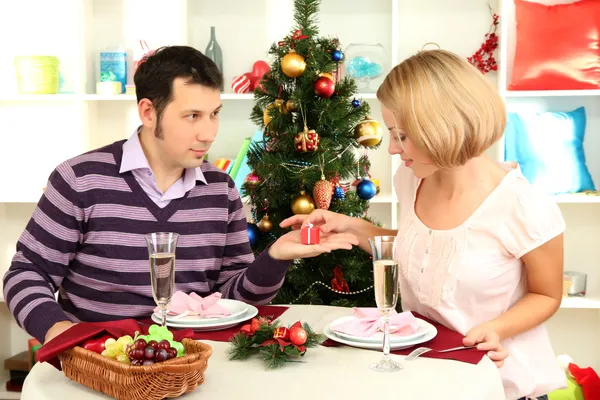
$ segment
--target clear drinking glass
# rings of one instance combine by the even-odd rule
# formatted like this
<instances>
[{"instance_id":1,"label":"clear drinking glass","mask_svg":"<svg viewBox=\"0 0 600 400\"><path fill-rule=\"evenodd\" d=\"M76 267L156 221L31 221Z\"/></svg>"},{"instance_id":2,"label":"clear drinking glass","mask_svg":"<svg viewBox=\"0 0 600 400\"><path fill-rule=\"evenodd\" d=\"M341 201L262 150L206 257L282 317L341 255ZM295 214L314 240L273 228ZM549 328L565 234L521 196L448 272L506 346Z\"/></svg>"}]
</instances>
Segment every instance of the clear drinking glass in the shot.
<instances>
[{"instance_id":1,"label":"clear drinking glass","mask_svg":"<svg viewBox=\"0 0 600 400\"><path fill-rule=\"evenodd\" d=\"M398 371L403 368L402 364L395 361L390 358L389 319L391 311L395 309L397 303L398 293L398 262L394 259L395 247L395 236L375 236L368 239L372 251L375 297L377 306L380 312L384 328L383 336L383 358L378 362L371 365L370 368L377 371L386 372Z\"/></svg>"},{"instance_id":2,"label":"clear drinking glass","mask_svg":"<svg viewBox=\"0 0 600 400\"><path fill-rule=\"evenodd\" d=\"M167 232L158 232L145 235L146 242L148 247L150 264L150 271L153 295L154 299L160 310L162 326L166 326L166 318L168 311L168 306L174 293L175 275L175 254L179 234Z\"/></svg>"}]
</instances>

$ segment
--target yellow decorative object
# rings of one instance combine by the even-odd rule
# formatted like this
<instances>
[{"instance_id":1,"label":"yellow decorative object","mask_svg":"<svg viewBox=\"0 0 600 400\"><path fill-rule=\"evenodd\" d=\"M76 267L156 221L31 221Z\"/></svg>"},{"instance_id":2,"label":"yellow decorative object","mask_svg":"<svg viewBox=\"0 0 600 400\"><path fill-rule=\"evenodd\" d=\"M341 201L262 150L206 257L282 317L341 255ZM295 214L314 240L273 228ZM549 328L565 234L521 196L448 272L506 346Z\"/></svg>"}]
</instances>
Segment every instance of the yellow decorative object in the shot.
<instances>
[{"instance_id":1,"label":"yellow decorative object","mask_svg":"<svg viewBox=\"0 0 600 400\"><path fill-rule=\"evenodd\" d=\"M381 125L377 121L373 119L369 116L367 116L355 127L354 132L354 138L362 145L366 147L373 147L380 143L383 137L383 131Z\"/></svg>"},{"instance_id":2,"label":"yellow decorative object","mask_svg":"<svg viewBox=\"0 0 600 400\"><path fill-rule=\"evenodd\" d=\"M59 90L59 58L52 56L19 56L14 59L18 89L19 93L24 94L56 94Z\"/></svg>"},{"instance_id":3,"label":"yellow decorative object","mask_svg":"<svg viewBox=\"0 0 600 400\"><path fill-rule=\"evenodd\" d=\"M273 225L268 215L265 215L257 224L258 228L264 233L268 232L272 229Z\"/></svg>"},{"instance_id":4,"label":"yellow decorative object","mask_svg":"<svg viewBox=\"0 0 600 400\"><path fill-rule=\"evenodd\" d=\"M291 51L282 58L281 67L283 73L287 76L291 78L296 78L302 75L306 68L306 63L304 57L296 53L295 50L289 50Z\"/></svg>"},{"instance_id":5,"label":"yellow decorative object","mask_svg":"<svg viewBox=\"0 0 600 400\"><path fill-rule=\"evenodd\" d=\"M290 112L296 111L297 107L294 101L292 100L288 100L285 105L285 106L289 113Z\"/></svg>"},{"instance_id":6,"label":"yellow decorative object","mask_svg":"<svg viewBox=\"0 0 600 400\"><path fill-rule=\"evenodd\" d=\"M312 197L306 194L304 190L302 190L297 198L292 201L291 207L293 214L309 214L315 210L315 203Z\"/></svg>"},{"instance_id":7,"label":"yellow decorative object","mask_svg":"<svg viewBox=\"0 0 600 400\"><path fill-rule=\"evenodd\" d=\"M285 114L288 112L286 105L283 99L278 98L274 101L276 102L270 104L265 108L263 116L263 121L266 127L267 126L268 126L270 122L271 122L273 117L270 115L270 111L273 107L277 107L280 112L280 113Z\"/></svg>"},{"instance_id":8,"label":"yellow decorative object","mask_svg":"<svg viewBox=\"0 0 600 400\"><path fill-rule=\"evenodd\" d=\"M117 81L107 81L103 82L96 82L96 93L98 94L109 95L122 94L122 83Z\"/></svg>"}]
</instances>

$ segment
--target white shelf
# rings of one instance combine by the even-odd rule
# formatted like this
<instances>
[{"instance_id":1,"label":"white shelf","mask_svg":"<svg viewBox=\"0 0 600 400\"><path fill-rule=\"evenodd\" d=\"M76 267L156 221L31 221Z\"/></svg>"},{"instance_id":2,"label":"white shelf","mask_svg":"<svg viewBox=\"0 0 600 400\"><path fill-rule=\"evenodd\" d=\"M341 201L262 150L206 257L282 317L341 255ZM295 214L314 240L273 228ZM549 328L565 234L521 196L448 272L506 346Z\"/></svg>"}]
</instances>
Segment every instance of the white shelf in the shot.
<instances>
[{"instance_id":1,"label":"white shelf","mask_svg":"<svg viewBox=\"0 0 600 400\"><path fill-rule=\"evenodd\" d=\"M513 91L507 90L503 92L504 96L509 98L526 97L566 97L589 96L600 96L600 90L551 90L543 91L545 90L535 91Z\"/></svg>"},{"instance_id":2,"label":"white shelf","mask_svg":"<svg viewBox=\"0 0 600 400\"><path fill-rule=\"evenodd\" d=\"M560 307L564 309L600 309L600 298L594 297L585 296L583 297L569 297L562 300Z\"/></svg>"},{"instance_id":3,"label":"white shelf","mask_svg":"<svg viewBox=\"0 0 600 400\"><path fill-rule=\"evenodd\" d=\"M600 203L600 195L573 194L565 194L563 195L557 195L553 196L554 200L560 204L581 204Z\"/></svg>"}]
</instances>

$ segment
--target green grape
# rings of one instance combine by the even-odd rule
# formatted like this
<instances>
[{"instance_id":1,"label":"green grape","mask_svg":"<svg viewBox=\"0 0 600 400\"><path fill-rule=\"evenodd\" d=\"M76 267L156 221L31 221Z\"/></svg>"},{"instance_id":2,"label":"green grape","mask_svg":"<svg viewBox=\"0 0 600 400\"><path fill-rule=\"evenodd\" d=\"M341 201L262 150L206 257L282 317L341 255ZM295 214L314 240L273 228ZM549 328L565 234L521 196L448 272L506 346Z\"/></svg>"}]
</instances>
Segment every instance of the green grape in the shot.
<instances>
[{"instance_id":1,"label":"green grape","mask_svg":"<svg viewBox=\"0 0 600 400\"><path fill-rule=\"evenodd\" d=\"M163 335L162 339L171 341L172 339L173 341L173 333L167 330L165 334Z\"/></svg>"},{"instance_id":2,"label":"green grape","mask_svg":"<svg viewBox=\"0 0 600 400\"><path fill-rule=\"evenodd\" d=\"M111 338L110 338L106 340L104 344L105 346L105 348L107 348L111 346L117 342L115 339Z\"/></svg>"},{"instance_id":3,"label":"green grape","mask_svg":"<svg viewBox=\"0 0 600 400\"><path fill-rule=\"evenodd\" d=\"M159 326L154 324L149 327L148 332L150 335L154 335L157 334L159 327Z\"/></svg>"},{"instance_id":4,"label":"green grape","mask_svg":"<svg viewBox=\"0 0 600 400\"><path fill-rule=\"evenodd\" d=\"M120 354L116 356L116 360L122 363L126 364L130 364L130 360L128 356L124 354Z\"/></svg>"}]
</instances>

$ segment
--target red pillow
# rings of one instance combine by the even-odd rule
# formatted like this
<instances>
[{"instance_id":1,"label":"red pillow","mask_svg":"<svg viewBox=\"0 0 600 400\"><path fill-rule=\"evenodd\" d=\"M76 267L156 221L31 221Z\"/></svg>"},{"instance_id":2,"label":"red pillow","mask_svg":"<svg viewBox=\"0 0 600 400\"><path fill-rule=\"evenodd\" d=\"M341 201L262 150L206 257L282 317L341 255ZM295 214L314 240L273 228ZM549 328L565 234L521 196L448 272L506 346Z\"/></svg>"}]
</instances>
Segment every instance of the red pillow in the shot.
<instances>
[{"instance_id":1,"label":"red pillow","mask_svg":"<svg viewBox=\"0 0 600 400\"><path fill-rule=\"evenodd\" d=\"M598 89L600 85L600 0L582 0L572 3L549 6L524 0L515 0L516 24L516 47L512 75L512 81L508 86L508 90L565 90Z\"/></svg>"}]
</instances>

